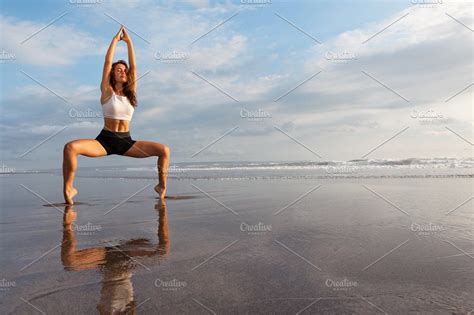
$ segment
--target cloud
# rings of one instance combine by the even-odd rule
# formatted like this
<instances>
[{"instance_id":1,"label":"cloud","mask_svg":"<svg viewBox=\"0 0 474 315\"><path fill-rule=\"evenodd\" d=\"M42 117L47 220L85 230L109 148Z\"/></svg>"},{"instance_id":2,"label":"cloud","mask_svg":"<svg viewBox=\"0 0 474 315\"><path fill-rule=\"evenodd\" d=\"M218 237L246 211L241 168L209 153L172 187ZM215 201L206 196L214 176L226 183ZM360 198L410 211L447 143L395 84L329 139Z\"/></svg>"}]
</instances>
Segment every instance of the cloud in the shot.
<instances>
[{"instance_id":1,"label":"cloud","mask_svg":"<svg viewBox=\"0 0 474 315\"><path fill-rule=\"evenodd\" d=\"M15 55L17 62L26 65L31 65L45 67L55 66L55 67L72 65L87 56L103 54L103 51L99 44L99 41L90 34L86 32L79 30L72 25L62 24L60 20L44 29L46 23L40 23L27 20L20 20L14 17L0 15L0 27L2 30L2 45L5 50Z\"/></svg>"},{"instance_id":2,"label":"cloud","mask_svg":"<svg viewBox=\"0 0 474 315\"><path fill-rule=\"evenodd\" d=\"M237 67L243 60L242 55L246 53L246 37L241 35L235 35L224 42L220 42L216 43L212 46L204 47L199 46L191 50L190 55L190 61L194 66L194 70L202 70L215 72L218 71L222 71L222 68L226 68L232 65L232 67Z\"/></svg>"},{"instance_id":3,"label":"cloud","mask_svg":"<svg viewBox=\"0 0 474 315\"><path fill-rule=\"evenodd\" d=\"M318 125L322 117L328 118L335 109L347 117L354 117L354 114L362 112L376 114L379 126L392 128L402 121L409 121L408 109L423 109L441 107L446 115L458 122L469 120L471 108L465 104L472 90L467 91L448 103L444 101L471 83L473 66L472 59L471 33L445 14L446 9L462 21L469 18L471 8L469 4L453 4L447 8L433 9L409 8L381 21L362 28L345 32L326 42L322 45L316 45L311 51L312 55L305 64L304 71L307 74L292 86L318 71L323 71L283 99L282 104L292 103L292 107L287 107L290 117L296 118L301 123ZM364 44L361 43L406 13L407 16ZM375 120L374 114L359 119Z\"/></svg>"}]
</instances>

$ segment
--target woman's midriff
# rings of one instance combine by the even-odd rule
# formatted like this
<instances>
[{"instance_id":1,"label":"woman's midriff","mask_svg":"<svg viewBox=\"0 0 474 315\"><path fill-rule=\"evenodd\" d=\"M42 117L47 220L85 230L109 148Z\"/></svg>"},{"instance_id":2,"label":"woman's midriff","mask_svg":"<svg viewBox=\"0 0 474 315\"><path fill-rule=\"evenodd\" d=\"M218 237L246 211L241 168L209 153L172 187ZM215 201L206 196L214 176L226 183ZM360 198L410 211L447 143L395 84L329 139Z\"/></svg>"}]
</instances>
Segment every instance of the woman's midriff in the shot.
<instances>
[{"instance_id":1,"label":"woman's midriff","mask_svg":"<svg viewBox=\"0 0 474 315\"><path fill-rule=\"evenodd\" d=\"M129 121L116 119L108 118L104 118L104 129L111 131L118 132L125 132L129 131Z\"/></svg>"}]
</instances>

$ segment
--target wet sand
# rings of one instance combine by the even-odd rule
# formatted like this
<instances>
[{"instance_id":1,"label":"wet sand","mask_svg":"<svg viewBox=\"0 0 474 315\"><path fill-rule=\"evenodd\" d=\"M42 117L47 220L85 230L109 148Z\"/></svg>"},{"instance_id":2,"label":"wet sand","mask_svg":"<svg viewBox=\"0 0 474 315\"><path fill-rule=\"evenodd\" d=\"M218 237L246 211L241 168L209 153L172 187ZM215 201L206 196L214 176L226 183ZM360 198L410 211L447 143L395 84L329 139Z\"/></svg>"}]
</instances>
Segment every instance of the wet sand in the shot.
<instances>
[{"instance_id":1,"label":"wet sand","mask_svg":"<svg viewBox=\"0 0 474 315\"><path fill-rule=\"evenodd\" d=\"M98 314L134 312L140 314L204 314L208 313L247 314L267 313L341 314L466 314L474 309L474 268L472 178L450 178L279 180L170 180L169 199L163 203L156 199L153 180L134 179L76 178L78 193L74 207L62 205L61 177L51 174L1 175L1 262L0 313L5 314Z\"/></svg>"}]
</instances>

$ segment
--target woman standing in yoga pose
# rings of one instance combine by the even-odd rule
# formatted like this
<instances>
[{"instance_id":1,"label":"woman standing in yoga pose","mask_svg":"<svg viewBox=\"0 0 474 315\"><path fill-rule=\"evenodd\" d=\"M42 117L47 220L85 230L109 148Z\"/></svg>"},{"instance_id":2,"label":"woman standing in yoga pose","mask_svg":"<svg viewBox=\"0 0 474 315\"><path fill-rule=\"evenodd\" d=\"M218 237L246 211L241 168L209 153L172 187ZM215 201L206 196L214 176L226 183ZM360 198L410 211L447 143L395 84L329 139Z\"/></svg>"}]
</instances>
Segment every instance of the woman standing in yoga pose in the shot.
<instances>
[{"instance_id":1,"label":"woman standing in yoga pose","mask_svg":"<svg viewBox=\"0 0 474 315\"><path fill-rule=\"evenodd\" d=\"M129 130L129 124L137 105L136 92L136 69L135 54L131 38L125 28L121 26L119 32L114 36L106 54L101 83L101 102L104 119L104 126L99 135L94 139L79 139L69 142L64 146L63 157L63 192L66 204L73 204L73 199L77 192L73 185L77 164L77 156L98 157L114 154L138 158L144 158L154 156L158 156L158 184L154 187L161 199L165 198L167 184L166 186L170 154L170 149L165 145L157 142L147 141L136 141L131 138ZM116 45L122 39L127 44L128 50L129 66L122 60L112 63Z\"/></svg>"}]
</instances>

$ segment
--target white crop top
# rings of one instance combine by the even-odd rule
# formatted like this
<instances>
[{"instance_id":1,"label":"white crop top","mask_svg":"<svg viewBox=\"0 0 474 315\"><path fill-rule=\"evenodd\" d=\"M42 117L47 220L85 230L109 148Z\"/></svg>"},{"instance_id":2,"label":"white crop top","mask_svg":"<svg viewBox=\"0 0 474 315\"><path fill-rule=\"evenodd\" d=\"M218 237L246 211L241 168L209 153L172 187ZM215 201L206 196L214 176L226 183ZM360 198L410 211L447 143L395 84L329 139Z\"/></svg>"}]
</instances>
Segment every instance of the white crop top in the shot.
<instances>
[{"instance_id":1,"label":"white crop top","mask_svg":"<svg viewBox=\"0 0 474 315\"><path fill-rule=\"evenodd\" d=\"M132 117L134 112L134 108L131 104L127 97L125 96L116 95L112 89L112 94L110 98L102 105L103 117L130 121Z\"/></svg>"}]
</instances>

